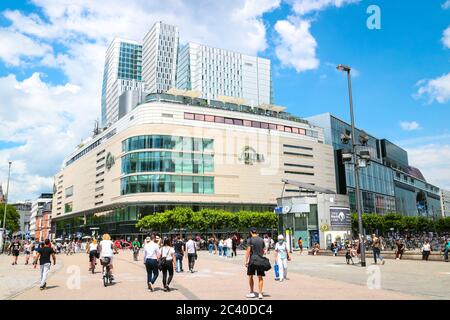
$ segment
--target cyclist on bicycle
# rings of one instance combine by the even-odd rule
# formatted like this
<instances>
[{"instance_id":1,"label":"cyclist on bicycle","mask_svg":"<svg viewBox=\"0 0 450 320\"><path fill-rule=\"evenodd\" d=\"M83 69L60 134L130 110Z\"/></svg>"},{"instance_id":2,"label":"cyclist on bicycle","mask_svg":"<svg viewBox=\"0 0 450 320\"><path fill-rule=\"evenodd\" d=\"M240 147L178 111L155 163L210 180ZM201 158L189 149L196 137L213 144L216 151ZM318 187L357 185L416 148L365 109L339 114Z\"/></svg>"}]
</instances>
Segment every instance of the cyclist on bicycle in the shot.
<instances>
[{"instance_id":1,"label":"cyclist on bicycle","mask_svg":"<svg viewBox=\"0 0 450 320\"><path fill-rule=\"evenodd\" d=\"M89 271L90 271L94 272L96 263L96 259L98 254L98 250L97 252L98 247L97 240L95 239L91 240L89 240L89 243L86 249L86 250L89 255Z\"/></svg>"},{"instance_id":2,"label":"cyclist on bicycle","mask_svg":"<svg viewBox=\"0 0 450 320\"><path fill-rule=\"evenodd\" d=\"M141 245L139 241L138 242L138 238L134 238L136 239L132 242L132 246L133 252L134 260L137 261L140 248L141 248Z\"/></svg>"},{"instance_id":3,"label":"cyclist on bicycle","mask_svg":"<svg viewBox=\"0 0 450 320\"><path fill-rule=\"evenodd\" d=\"M105 261L109 261L108 265L109 267L111 280L113 280L112 269L113 271L113 256L114 254L118 254L118 252L117 248L111 240L111 239L110 235L106 233L102 237L102 242L101 240L98 246L98 251L100 258L101 264L105 266Z\"/></svg>"}]
</instances>

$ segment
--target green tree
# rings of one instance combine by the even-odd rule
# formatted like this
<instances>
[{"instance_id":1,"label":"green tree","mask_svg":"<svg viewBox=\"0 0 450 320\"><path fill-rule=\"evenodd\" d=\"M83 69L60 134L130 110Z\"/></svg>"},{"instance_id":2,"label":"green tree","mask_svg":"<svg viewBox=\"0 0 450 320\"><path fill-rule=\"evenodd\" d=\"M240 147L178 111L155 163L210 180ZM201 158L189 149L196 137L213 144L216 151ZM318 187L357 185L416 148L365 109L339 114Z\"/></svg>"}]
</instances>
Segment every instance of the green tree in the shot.
<instances>
[{"instance_id":1,"label":"green tree","mask_svg":"<svg viewBox=\"0 0 450 320\"><path fill-rule=\"evenodd\" d=\"M392 228L395 230L404 231L402 230L406 229L405 223L404 216L403 216L399 214L387 214L383 216L382 223L382 231L387 232Z\"/></svg>"},{"instance_id":2,"label":"green tree","mask_svg":"<svg viewBox=\"0 0 450 320\"><path fill-rule=\"evenodd\" d=\"M446 217L440 219L435 222L436 228L438 232L446 232L450 231L450 217Z\"/></svg>"},{"instance_id":3,"label":"green tree","mask_svg":"<svg viewBox=\"0 0 450 320\"><path fill-rule=\"evenodd\" d=\"M7 205L6 210L6 229L10 231L13 233L20 230L20 215L14 206L10 205ZM0 226L2 229L3 225L3 221L5 204L0 204Z\"/></svg>"}]
</instances>

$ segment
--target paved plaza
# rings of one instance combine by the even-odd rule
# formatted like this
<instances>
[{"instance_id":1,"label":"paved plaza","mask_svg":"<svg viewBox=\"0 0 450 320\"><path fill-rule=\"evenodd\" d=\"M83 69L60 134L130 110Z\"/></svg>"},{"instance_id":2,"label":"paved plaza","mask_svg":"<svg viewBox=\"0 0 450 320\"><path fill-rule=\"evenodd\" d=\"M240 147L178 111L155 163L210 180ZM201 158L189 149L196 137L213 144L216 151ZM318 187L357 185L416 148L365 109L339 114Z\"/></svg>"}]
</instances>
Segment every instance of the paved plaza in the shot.
<instances>
[{"instance_id":1,"label":"paved plaza","mask_svg":"<svg viewBox=\"0 0 450 320\"><path fill-rule=\"evenodd\" d=\"M87 299L106 299L129 300L156 299L190 300L207 299L244 300L248 290L248 283L244 265L244 251L238 252L238 257L226 259L201 251L196 264L196 273L175 273L171 292L163 292L162 287L162 275L157 279L155 292L148 292L146 285L146 272L142 260L135 262L130 251L121 251L114 259L116 283L107 288L103 287L100 268L95 275L88 272L88 257L84 252L68 256L61 254L57 256L57 265L53 266L48 281L48 289L40 292L38 284L39 269L24 265L24 256L20 256L18 265L12 267L9 255L0 255L0 299L66 299L70 300ZM301 255L297 251L288 267L288 280L282 284L274 280L274 273L271 269L265 278L265 298L286 300L297 299L433 299L450 299L450 263L428 261L427 262L407 260L397 261L388 259L385 265L376 267L371 265L372 260L368 260L368 269L346 264L344 257L313 256ZM187 259L185 259L185 271L187 268ZM371 281L375 276L376 282Z\"/></svg>"}]
</instances>

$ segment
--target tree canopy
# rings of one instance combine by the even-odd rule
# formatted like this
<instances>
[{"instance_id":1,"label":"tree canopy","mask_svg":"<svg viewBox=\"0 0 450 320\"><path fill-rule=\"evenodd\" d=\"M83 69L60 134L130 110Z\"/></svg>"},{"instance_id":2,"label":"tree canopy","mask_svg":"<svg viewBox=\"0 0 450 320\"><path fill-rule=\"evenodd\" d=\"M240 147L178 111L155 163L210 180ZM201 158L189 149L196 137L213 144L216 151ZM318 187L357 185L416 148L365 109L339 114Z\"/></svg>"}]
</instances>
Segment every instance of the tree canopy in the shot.
<instances>
[{"instance_id":1,"label":"tree canopy","mask_svg":"<svg viewBox=\"0 0 450 320\"><path fill-rule=\"evenodd\" d=\"M242 231L251 227L264 228L277 228L278 219L275 213L271 212L258 212L248 211L230 212L218 209L204 208L199 211L194 211L188 207L178 207L168 211L153 214L143 217L136 225L137 228L154 231L168 231L174 229L182 229L182 228L204 232L210 232L214 234L214 232L225 229L234 229L238 231Z\"/></svg>"},{"instance_id":2,"label":"tree canopy","mask_svg":"<svg viewBox=\"0 0 450 320\"><path fill-rule=\"evenodd\" d=\"M13 233L20 230L20 215L14 206L10 205L7 205L6 220L6 229L12 232ZM5 204L0 204L0 227L3 227L3 221Z\"/></svg>"}]
</instances>

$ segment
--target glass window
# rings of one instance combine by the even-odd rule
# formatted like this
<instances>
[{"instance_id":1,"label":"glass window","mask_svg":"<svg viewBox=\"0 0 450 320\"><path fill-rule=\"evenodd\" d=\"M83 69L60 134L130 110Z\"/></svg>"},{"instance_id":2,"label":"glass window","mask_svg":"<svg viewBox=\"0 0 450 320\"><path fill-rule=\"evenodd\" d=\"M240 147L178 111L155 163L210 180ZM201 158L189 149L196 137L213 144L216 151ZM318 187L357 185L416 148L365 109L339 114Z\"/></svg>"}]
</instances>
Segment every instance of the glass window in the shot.
<instances>
[{"instance_id":1,"label":"glass window","mask_svg":"<svg viewBox=\"0 0 450 320\"><path fill-rule=\"evenodd\" d=\"M292 128L290 127L285 127L285 132L292 132Z\"/></svg>"},{"instance_id":2,"label":"glass window","mask_svg":"<svg viewBox=\"0 0 450 320\"><path fill-rule=\"evenodd\" d=\"M195 120L203 121L205 120L205 116L202 114L195 114Z\"/></svg>"},{"instance_id":3,"label":"glass window","mask_svg":"<svg viewBox=\"0 0 450 320\"><path fill-rule=\"evenodd\" d=\"M128 176L129 186L129 193L136 193L137 191L137 176L130 176L129 178Z\"/></svg>"},{"instance_id":4,"label":"glass window","mask_svg":"<svg viewBox=\"0 0 450 320\"><path fill-rule=\"evenodd\" d=\"M292 133L296 133L297 135L299 133L299 129L297 128L292 128Z\"/></svg>"},{"instance_id":5,"label":"glass window","mask_svg":"<svg viewBox=\"0 0 450 320\"><path fill-rule=\"evenodd\" d=\"M223 123L225 122L225 118L224 117L216 116L215 117L215 122L218 123Z\"/></svg>"},{"instance_id":6,"label":"glass window","mask_svg":"<svg viewBox=\"0 0 450 320\"><path fill-rule=\"evenodd\" d=\"M225 123L228 124L234 124L234 123L233 119L229 118L225 118Z\"/></svg>"},{"instance_id":7,"label":"glass window","mask_svg":"<svg viewBox=\"0 0 450 320\"><path fill-rule=\"evenodd\" d=\"M269 124L267 123L261 122L261 128L266 129L270 128L269 127Z\"/></svg>"},{"instance_id":8,"label":"glass window","mask_svg":"<svg viewBox=\"0 0 450 320\"><path fill-rule=\"evenodd\" d=\"M138 179L137 192L141 193L144 192L149 192L148 176L146 175L141 175L143 176L139 176Z\"/></svg>"},{"instance_id":9,"label":"glass window","mask_svg":"<svg viewBox=\"0 0 450 320\"><path fill-rule=\"evenodd\" d=\"M249 127L251 127L251 121L249 120L243 120L243 125Z\"/></svg>"},{"instance_id":10,"label":"glass window","mask_svg":"<svg viewBox=\"0 0 450 320\"><path fill-rule=\"evenodd\" d=\"M182 179L182 187L183 193L192 193L193 191L193 180L192 182L193 177L191 176L183 176Z\"/></svg>"},{"instance_id":11,"label":"glass window","mask_svg":"<svg viewBox=\"0 0 450 320\"><path fill-rule=\"evenodd\" d=\"M214 192L214 177L204 177L204 193L207 194L213 194Z\"/></svg>"},{"instance_id":12,"label":"glass window","mask_svg":"<svg viewBox=\"0 0 450 320\"><path fill-rule=\"evenodd\" d=\"M210 122L215 122L215 117L211 115L205 115L205 121Z\"/></svg>"},{"instance_id":13,"label":"glass window","mask_svg":"<svg viewBox=\"0 0 450 320\"><path fill-rule=\"evenodd\" d=\"M276 130L277 129L277 125L269 123L269 129Z\"/></svg>"},{"instance_id":14,"label":"glass window","mask_svg":"<svg viewBox=\"0 0 450 320\"><path fill-rule=\"evenodd\" d=\"M260 128L261 127L261 123L257 121L252 121L252 127L256 128Z\"/></svg>"},{"instance_id":15,"label":"glass window","mask_svg":"<svg viewBox=\"0 0 450 320\"><path fill-rule=\"evenodd\" d=\"M242 126L243 125L243 121L239 119L234 119L234 123L235 125L239 125Z\"/></svg>"},{"instance_id":16,"label":"glass window","mask_svg":"<svg viewBox=\"0 0 450 320\"><path fill-rule=\"evenodd\" d=\"M277 125L277 130L282 131L284 131L284 126L282 125Z\"/></svg>"},{"instance_id":17,"label":"glass window","mask_svg":"<svg viewBox=\"0 0 450 320\"><path fill-rule=\"evenodd\" d=\"M192 113L184 113L184 119L190 120L194 120L195 118L194 114Z\"/></svg>"},{"instance_id":18,"label":"glass window","mask_svg":"<svg viewBox=\"0 0 450 320\"><path fill-rule=\"evenodd\" d=\"M299 129L299 134L305 135L306 133L305 129Z\"/></svg>"},{"instance_id":19,"label":"glass window","mask_svg":"<svg viewBox=\"0 0 450 320\"><path fill-rule=\"evenodd\" d=\"M212 150L214 149L213 144L213 139L203 139L203 150Z\"/></svg>"}]
</instances>

